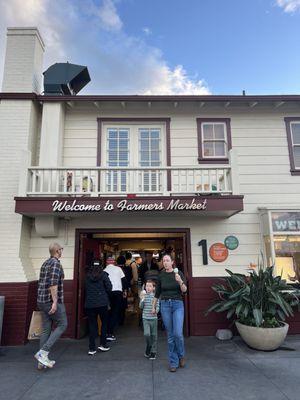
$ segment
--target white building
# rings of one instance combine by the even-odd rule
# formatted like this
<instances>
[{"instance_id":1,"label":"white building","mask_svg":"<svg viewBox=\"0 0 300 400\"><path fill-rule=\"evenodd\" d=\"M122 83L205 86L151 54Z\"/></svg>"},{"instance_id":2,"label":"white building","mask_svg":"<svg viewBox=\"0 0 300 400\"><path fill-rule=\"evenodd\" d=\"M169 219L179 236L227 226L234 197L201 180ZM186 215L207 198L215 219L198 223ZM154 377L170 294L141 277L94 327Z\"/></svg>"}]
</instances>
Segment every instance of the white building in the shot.
<instances>
[{"instance_id":1,"label":"white building","mask_svg":"<svg viewBox=\"0 0 300 400\"><path fill-rule=\"evenodd\" d=\"M31 312L35 307L37 282L40 265L47 256L49 243L56 240L64 246L62 262L65 272L66 305L69 317L68 337L81 337L84 326L82 303L82 282L84 265L93 257L103 256L108 251L116 253L128 249L143 251L173 247L188 281L189 294L186 300L186 333L193 335L215 334L216 329L227 324L224 315L203 315L213 296L210 285L225 274L225 268L244 273L251 263L256 263L262 251L270 264L276 260L277 273L293 275L293 265L300 264L300 95L262 96L116 96L58 95L42 94L42 68L45 46L37 28L8 28L7 45L0 108L0 181L0 243L2 255L0 265L0 294L6 295L6 300L2 340L4 344L23 343L26 339ZM300 318L297 314L291 325L290 333L300 333Z\"/></svg>"}]
</instances>

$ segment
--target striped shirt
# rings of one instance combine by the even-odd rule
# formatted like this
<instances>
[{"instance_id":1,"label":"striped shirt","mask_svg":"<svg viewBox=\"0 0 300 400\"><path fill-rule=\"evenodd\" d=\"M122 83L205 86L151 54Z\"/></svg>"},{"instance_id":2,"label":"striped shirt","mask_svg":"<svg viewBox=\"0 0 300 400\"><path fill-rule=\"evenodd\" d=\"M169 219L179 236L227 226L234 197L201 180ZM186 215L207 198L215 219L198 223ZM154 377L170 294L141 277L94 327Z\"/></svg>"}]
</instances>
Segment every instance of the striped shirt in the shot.
<instances>
[{"instance_id":1,"label":"striped shirt","mask_svg":"<svg viewBox=\"0 0 300 400\"><path fill-rule=\"evenodd\" d=\"M143 319L157 319L157 314L159 310L159 301L157 301L156 308L156 313L154 316L152 313L152 306L154 298L154 293L146 293L143 299L140 300L140 304L139 305L140 307L143 311L142 315Z\"/></svg>"},{"instance_id":2,"label":"striped shirt","mask_svg":"<svg viewBox=\"0 0 300 400\"><path fill-rule=\"evenodd\" d=\"M52 302L52 298L50 290L50 286L56 286L58 287L57 291L57 295L58 303L63 303L64 301L63 286L64 272L61 264L59 260L55 257L51 257L44 262L41 267L38 285L38 290L37 303L41 303L43 304Z\"/></svg>"}]
</instances>

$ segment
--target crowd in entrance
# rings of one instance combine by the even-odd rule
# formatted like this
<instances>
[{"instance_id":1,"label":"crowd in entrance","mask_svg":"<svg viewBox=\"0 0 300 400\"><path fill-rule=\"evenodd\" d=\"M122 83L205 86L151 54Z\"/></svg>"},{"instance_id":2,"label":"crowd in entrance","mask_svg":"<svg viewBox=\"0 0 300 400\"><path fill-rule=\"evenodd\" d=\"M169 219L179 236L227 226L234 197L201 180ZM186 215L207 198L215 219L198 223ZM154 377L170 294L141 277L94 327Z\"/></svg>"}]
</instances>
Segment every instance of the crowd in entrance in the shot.
<instances>
[{"instance_id":1,"label":"crowd in entrance","mask_svg":"<svg viewBox=\"0 0 300 400\"><path fill-rule=\"evenodd\" d=\"M89 331L89 344L88 355L94 355L99 351L105 352L110 350L109 343L117 341L115 331L118 325L124 324L126 312L130 299L133 310L142 322L146 345L144 355L151 360L155 360L157 353L157 335L158 317L159 311L167 334L169 366L170 372L176 372L177 368L185 366L185 356L183 332L184 310L183 295L187 292L187 288L183 273L176 268L172 255L173 248L167 252L160 253L156 260L151 252L146 253L144 261L139 254L127 253L116 258L110 255L106 256L105 263L101 260L94 260L87 267L85 279L85 311L88 319ZM45 261L41 268L38 289L38 307L42 311L43 321L43 331L40 343L40 350L35 354L39 369L51 368L55 365L55 361L48 358L51 348L65 330L67 326L67 319L63 301L63 283L64 275L60 260L63 248L59 244L55 243L49 246L50 258ZM52 323L56 323L56 328L52 332ZM99 346L95 343L100 335Z\"/></svg>"}]
</instances>

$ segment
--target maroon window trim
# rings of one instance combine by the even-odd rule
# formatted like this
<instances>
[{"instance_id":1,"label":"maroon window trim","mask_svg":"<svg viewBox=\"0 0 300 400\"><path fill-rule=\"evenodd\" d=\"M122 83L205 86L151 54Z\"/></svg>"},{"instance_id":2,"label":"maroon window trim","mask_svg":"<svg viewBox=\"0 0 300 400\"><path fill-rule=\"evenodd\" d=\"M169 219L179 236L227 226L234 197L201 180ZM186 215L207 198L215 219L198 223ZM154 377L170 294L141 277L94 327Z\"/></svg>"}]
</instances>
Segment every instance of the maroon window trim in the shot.
<instances>
[{"instance_id":1,"label":"maroon window trim","mask_svg":"<svg viewBox=\"0 0 300 400\"><path fill-rule=\"evenodd\" d=\"M98 128L97 151L97 166L101 166L101 152L102 130L102 123L106 122L110 123L135 122L152 122L165 123L166 127L166 165L171 167L171 153L170 130L170 124L171 118L167 117L159 118L161 117L155 118L142 118L144 117L136 118L127 117L123 118L106 118L97 118ZM171 171L167 171L167 190L171 192Z\"/></svg>"},{"instance_id":2,"label":"maroon window trim","mask_svg":"<svg viewBox=\"0 0 300 400\"><path fill-rule=\"evenodd\" d=\"M202 140L201 129L202 123L211 123L218 122L225 123L226 127L227 141L227 151L231 150L232 146L231 135L231 129L230 118L197 118L197 123L198 145L198 160L199 164L229 164L229 159L228 157L212 158L204 157L202 151Z\"/></svg>"},{"instance_id":3,"label":"maroon window trim","mask_svg":"<svg viewBox=\"0 0 300 400\"><path fill-rule=\"evenodd\" d=\"M300 175L300 169L295 167L295 163L294 159L292 141L291 122L300 122L300 117L286 117L284 119L286 126L287 137L289 154L290 164L290 169L291 175Z\"/></svg>"}]
</instances>

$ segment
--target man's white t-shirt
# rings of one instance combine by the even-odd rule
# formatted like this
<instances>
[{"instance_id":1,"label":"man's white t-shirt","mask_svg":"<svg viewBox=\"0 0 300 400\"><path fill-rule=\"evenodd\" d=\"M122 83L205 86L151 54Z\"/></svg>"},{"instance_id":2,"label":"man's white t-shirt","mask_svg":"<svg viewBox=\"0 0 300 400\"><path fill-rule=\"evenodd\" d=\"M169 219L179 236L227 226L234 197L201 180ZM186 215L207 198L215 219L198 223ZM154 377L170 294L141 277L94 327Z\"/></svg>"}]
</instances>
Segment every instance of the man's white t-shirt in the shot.
<instances>
[{"instance_id":1,"label":"man's white t-shirt","mask_svg":"<svg viewBox=\"0 0 300 400\"><path fill-rule=\"evenodd\" d=\"M122 291L122 283L121 279L125 277L125 275L122 269L118 266L112 265L114 264L108 264L104 270L104 271L108 273L110 281L111 281L112 285L112 291Z\"/></svg>"}]
</instances>

